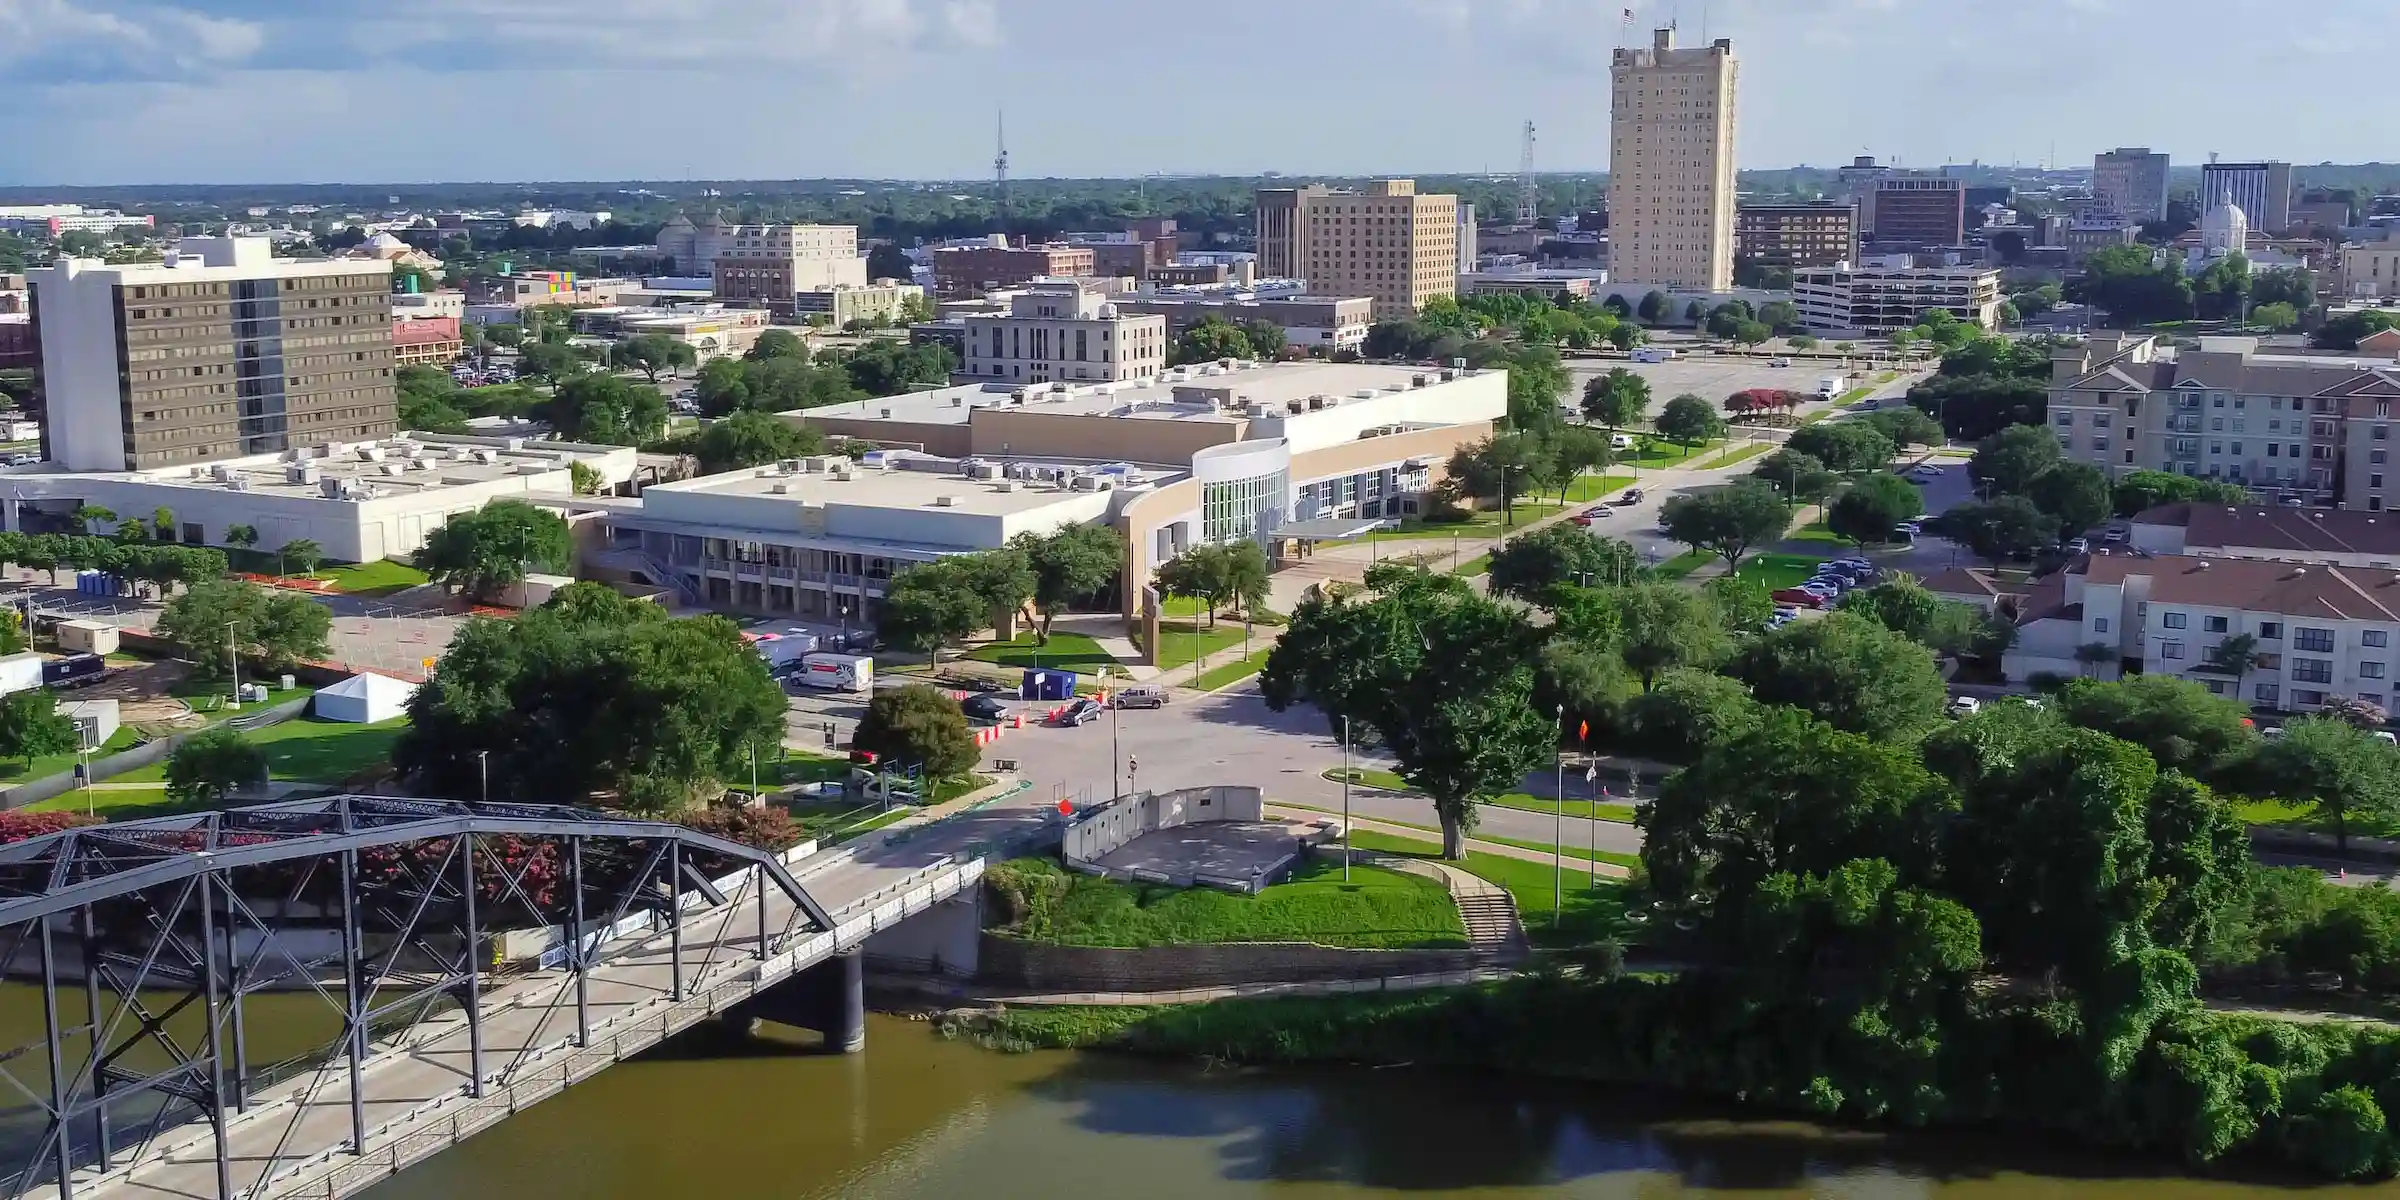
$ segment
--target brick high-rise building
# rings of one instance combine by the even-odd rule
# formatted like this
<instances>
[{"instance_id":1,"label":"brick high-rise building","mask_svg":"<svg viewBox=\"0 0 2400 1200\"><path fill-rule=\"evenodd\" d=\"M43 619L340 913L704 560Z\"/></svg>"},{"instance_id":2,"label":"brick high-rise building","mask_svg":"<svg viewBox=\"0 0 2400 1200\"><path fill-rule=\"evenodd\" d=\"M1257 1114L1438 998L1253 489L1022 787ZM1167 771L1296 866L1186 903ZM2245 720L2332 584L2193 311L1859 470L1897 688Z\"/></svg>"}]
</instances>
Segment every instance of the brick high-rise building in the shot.
<instances>
[{"instance_id":1,"label":"brick high-rise building","mask_svg":"<svg viewBox=\"0 0 2400 1200\"><path fill-rule=\"evenodd\" d=\"M110 264L72 258L27 273L42 356L38 387L46 406L45 458L71 470L149 469L275 452L312 444L388 437L396 431L390 263L367 258L308 262L274 259L265 237L184 238L162 264Z\"/></svg>"},{"instance_id":2,"label":"brick high-rise building","mask_svg":"<svg viewBox=\"0 0 2400 1200\"><path fill-rule=\"evenodd\" d=\"M1879 248L1895 249L1957 246L1965 240L1965 210L1963 181L1953 177L1918 175L1891 175L1877 181L1872 206L1872 238Z\"/></svg>"},{"instance_id":3,"label":"brick high-rise building","mask_svg":"<svg viewBox=\"0 0 2400 1200\"><path fill-rule=\"evenodd\" d=\"M1762 266L1783 267L1828 266L1858 260L1858 210L1853 204L1820 201L1802 204L1742 203L1736 210L1736 258Z\"/></svg>"},{"instance_id":4,"label":"brick high-rise building","mask_svg":"<svg viewBox=\"0 0 2400 1200\"><path fill-rule=\"evenodd\" d=\"M2168 193L2169 155L2144 147L2116 149L2096 155L2093 174L2093 196L2107 213L2137 223L2165 220Z\"/></svg>"},{"instance_id":5,"label":"brick high-rise building","mask_svg":"<svg viewBox=\"0 0 2400 1200\"><path fill-rule=\"evenodd\" d=\"M1360 192L1334 191L1319 184L1297 189L1261 189L1258 194L1259 270L1262 277L1305 278L1312 294L1333 297L1366 296L1372 300L1377 321L1413 316L1429 299L1455 295L1459 258L1459 203L1453 194L1417 194L1413 179L1372 181Z\"/></svg>"},{"instance_id":6,"label":"brick high-rise building","mask_svg":"<svg viewBox=\"0 0 2400 1200\"><path fill-rule=\"evenodd\" d=\"M1611 274L1623 283L1716 292L1731 288L1735 239L1735 155L1738 65L1728 38L1699 49L1675 49L1672 29L1659 29L1647 50L1616 50L1612 67L1612 121L1608 201Z\"/></svg>"},{"instance_id":7,"label":"brick high-rise building","mask_svg":"<svg viewBox=\"0 0 2400 1200\"><path fill-rule=\"evenodd\" d=\"M1090 247L1058 244L1020 247L989 245L938 248L932 255L937 295L943 299L971 299L995 289L1018 286L1039 278L1087 276L1095 272L1095 255Z\"/></svg>"}]
</instances>

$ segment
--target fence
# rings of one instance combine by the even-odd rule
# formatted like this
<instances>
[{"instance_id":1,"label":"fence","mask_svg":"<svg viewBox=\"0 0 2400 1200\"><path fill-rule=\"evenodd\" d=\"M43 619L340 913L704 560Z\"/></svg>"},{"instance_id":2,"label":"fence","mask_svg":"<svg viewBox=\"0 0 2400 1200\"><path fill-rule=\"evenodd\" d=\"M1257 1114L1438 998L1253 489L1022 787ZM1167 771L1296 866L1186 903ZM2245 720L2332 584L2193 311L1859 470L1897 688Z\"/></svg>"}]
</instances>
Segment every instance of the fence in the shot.
<instances>
[{"instance_id":1,"label":"fence","mask_svg":"<svg viewBox=\"0 0 2400 1200\"><path fill-rule=\"evenodd\" d=\"M90 781L98 782L164 761L182 741L203 732L206 728L182 731L91 761L87 769ZM19 784L0 793L0 810L13 810L66 793L78 785L72 770ZM290 720L305 712L313 697L304 696L280 702L242 718L244 729L254 729Z\"/></svg>"}]
</instances>

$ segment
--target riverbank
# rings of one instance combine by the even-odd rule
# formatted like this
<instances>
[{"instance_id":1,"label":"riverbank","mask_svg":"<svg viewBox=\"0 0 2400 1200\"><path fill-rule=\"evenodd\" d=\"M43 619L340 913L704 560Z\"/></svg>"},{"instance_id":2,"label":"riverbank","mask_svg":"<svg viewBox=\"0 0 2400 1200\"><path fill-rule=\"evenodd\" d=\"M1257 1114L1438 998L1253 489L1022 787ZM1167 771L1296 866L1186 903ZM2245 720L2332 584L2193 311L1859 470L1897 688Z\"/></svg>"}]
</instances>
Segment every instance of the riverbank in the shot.
<instances>
[{"instance_id":1,"label":"riverbank","mask_svg":"<svg viewBox=\"0 0 2400 1200\"><path fill-rule=\"evenodd\" d=\"M1001 1050L1075 1049L1264 1066L1331 1064L1421 1067L1657 1089L1780 1115L1866 1126L2040 1134L2100 1149L2178 1158L2193 1166L2245 1161L2347 1180L2391 1176L2400 1151L2376 1097L2400 1094L2400 1035L2388 1029L2209 1012L2193 1004L2160 1010L2145 1030L2086 1030L2042 1004L2000 1003L1955 1015L1936 1035L1894 1041L1881 1016L1808 997L1746 998L1705 979L1632 976L1606 982L1544 977L1408 994L1265 998L1173 1007L1023 1008L945 1014L941 1033Z\"/></svg>"}]
</instances>

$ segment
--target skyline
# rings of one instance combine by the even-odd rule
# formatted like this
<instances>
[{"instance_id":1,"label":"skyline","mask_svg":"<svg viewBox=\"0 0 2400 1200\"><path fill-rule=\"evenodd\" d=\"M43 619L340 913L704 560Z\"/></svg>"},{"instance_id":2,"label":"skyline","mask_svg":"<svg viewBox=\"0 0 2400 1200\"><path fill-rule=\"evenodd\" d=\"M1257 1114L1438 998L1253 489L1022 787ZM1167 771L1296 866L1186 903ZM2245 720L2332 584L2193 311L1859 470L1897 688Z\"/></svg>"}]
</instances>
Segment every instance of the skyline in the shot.
<instances>
[{"instance_id":1,"label":"skyline","mask_svg":"<svg viewBox=\"0 0 2400 1200\"><path fill-rule=\"evenodd\" d=\"M2344 98L2310 83L2372 62L2370 40L2251 27L2261 0L2033 0L2006 11L1946 11L1927 0L1643 0L1627 22L1621 0L1317 0L1305 6L1226 0L1204 21L1154 0L697 0L675 8L633 0L422 0L405 21L357 0L331 0L294 13L272 0L0 0L0 61L22 97L0 119L12 148L0 184L23 186L508 180L973 179L988 175L995 108L1009 110L1011 172L1022 178L1503 173L1515 170L1521 122L1540 126L1537 170L1565 173L1606 169L1608 54L1673 20L1682 45L1728 36L1744 65L1736 159L1744 169L1838 165L1861 153L1910 167L1959 162L2087 167L2096 150L2149 144L2189 167L2216 150L2230 160L2373 161L2377 147ZM2279 103L2207 105L2139 63L2175 62L2177 79L2231 79ZM2328 0L2314 30L2372 21L2380 0Z\"/></svg>"}]
</instances>

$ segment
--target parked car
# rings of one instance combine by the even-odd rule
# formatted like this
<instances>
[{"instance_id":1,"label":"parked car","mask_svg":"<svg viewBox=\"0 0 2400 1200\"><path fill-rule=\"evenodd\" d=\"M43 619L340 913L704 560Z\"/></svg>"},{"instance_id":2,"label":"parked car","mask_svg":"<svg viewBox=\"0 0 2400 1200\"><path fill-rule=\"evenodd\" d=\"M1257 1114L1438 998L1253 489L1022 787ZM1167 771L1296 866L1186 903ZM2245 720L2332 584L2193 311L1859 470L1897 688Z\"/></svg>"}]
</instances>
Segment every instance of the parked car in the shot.
<instances>
[{"instance_id":1,"label":"parked car","mask_svg":"<svg viewBox=\"0 0 2400 1200\"><path fill-rule=\"evenodd\" d=\"M2111 527L2104 532L2101 539L2103 544L2112 545L2122 544L2129 541L2130 533L2128 529L2121 527Z\"/></svg>"},{"instance_id":2,"label":"parked car","mask_svg":"<svg viewBox=\"0 0 2400 1200\"><path fill-rule=\"evenodd\" d=\"M1052 723L1067 726L1079 726L1098 720L1102 715L1104 710L1098 702L1088 698L1078 698L1060 711Z\"/></svg>"},{"instance_id":3,"label":"parked car","mask_svg":"<svg viewBox=\"0 0 2400 1200\"><path fill-rule=\"evenodd\" d=\"M1821 594L1798 587L1777 590L1771 593L1771 599L1777 603L1790 605L1795 608L1822 609L1826 603L1826 598Z\"/></svg>"},{"instance_id":4,"label":"parked car","mask_svg":"<svg viewBox=\"0 0 2400 1200\"><path fill-rule=\"evenodd\" d=\"M1007 705L992 695L974 695L961 702L961 710L968 718L995 722L1006 719L1011 714Z\"/></svg>"},{"instance_id":5,"label":"parked car","mask_svg":"<svg viewBox=\"0 0 2400 1200\"><path fill-rule=\"evenodd\" d=\"M1970 696L1959 696L1951 699L1945 711L1953 717L1971 716L1977 714L1981 709L1980 701Z\"/></svg>"},{"instance_id":6,"label":"parked car","mask_svg":"<svg viewBox=\"0 0 2400 1200\"><path fill-rule=\"evenodd\" d=\"M1889 537L1893 542L1903 544L1911 544L1918 535L1919 531L1917 526L1907 523L1901 523L1894 526L1890 532Z\"/></svg>"},{"instance_id":7,"label":"parked car","mask_svg":"<svg viewBox=\"0 0 2400 1200\"><path fill-rule=\"evenodd\" d=\"M1644 497L1644 490L1638 487L1629 488L1618 497L1616 503L1620 505L1632 505L1640 503Z\"/></svg>"},{"instance_id":8,"label":"parked car","mask_svg":"<svg viewBox=\"0 0 2400 1200\"><path fill-rule=\"evenodd\" d=\"M1575 515L1571 520L1579 526L1590 526L1595 519L1609 517L1611 509L1604 505L1595 505Z\"/></svg>"},{"instance_id":9,"label":"parked car","mask_svg":"<svg viewBox=\"0 0 2400 1200\"><path fill-rule=\"evenodd\" d=\"M1125 689L1115 694L1110 701L1113 706L1122 709L1160 709L1169 701L1169 694L1165 689L1151 686L1139 686Z\"/></svg>"},{"instance_id":10,"label":"parked car","mask_svg":"<svg viewBox=\"0 0 2400 1200\"><path fill-rule=\"evenodd\" d=\"M1793 366L1793 360L1785 356L1778 356L1770 359L1767 365L1772 368L1787 368Z\"/></svg>"},{"instance_id":11,"label":"parked car","mask_svg":"<svg viewBox=\"0 0 2400 1200\"><path fill-rule=\"evenodd\" d=\"M2070 539L2066 544L2066 549L2068 553L2076 555L2086 554L2090 552L2091 547L2087 538L2079 536Z\"/></svg>"}]
</instances>

